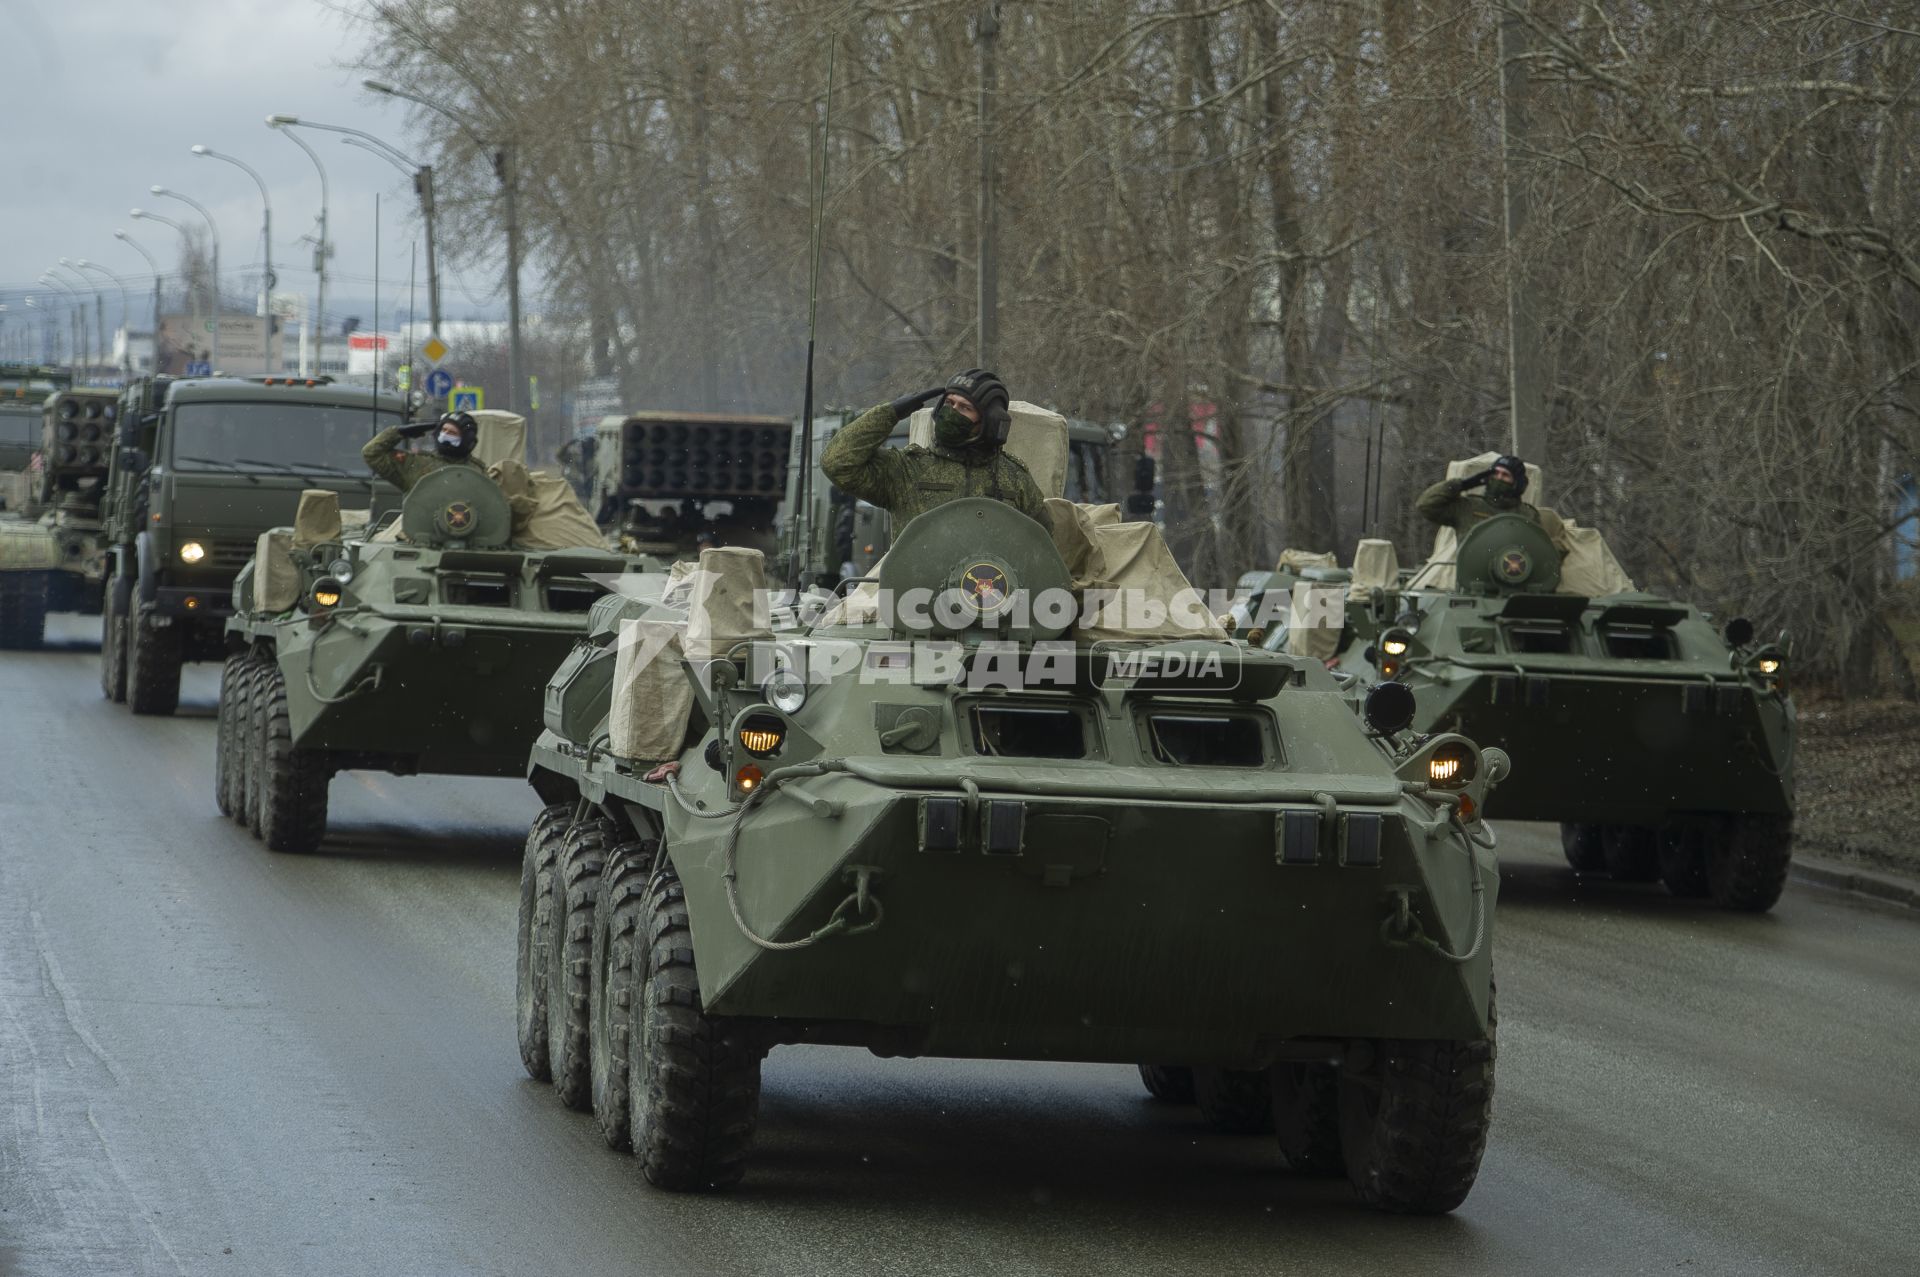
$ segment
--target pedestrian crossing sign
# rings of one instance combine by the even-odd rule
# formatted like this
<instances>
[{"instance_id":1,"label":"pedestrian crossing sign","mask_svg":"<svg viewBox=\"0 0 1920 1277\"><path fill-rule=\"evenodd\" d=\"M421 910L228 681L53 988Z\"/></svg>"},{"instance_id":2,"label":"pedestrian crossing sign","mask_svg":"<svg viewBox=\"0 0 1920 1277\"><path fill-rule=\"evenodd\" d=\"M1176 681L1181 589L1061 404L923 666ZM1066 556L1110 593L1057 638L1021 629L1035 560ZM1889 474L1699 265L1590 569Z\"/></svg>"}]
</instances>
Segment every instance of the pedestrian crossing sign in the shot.
<instances>
[{"instance_id":1,"label":"pedestrian crossing sign","mask_svg":"<svg viewBox=\"0 0 1920 1277\"><path fill-rule=\"evenodd\" d=\"M484 409L484 390L480 387L457 387L448 394L448 412L472 412Z\"/></svg>"}]
</instances>

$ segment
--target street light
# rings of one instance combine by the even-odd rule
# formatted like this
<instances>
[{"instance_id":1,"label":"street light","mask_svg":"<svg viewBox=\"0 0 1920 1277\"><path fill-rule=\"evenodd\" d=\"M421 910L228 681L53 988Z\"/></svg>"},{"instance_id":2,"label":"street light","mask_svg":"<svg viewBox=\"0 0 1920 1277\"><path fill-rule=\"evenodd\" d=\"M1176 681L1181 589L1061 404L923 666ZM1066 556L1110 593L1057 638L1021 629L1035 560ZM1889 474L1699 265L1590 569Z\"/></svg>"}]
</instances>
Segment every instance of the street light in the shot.
<instances>
[{"instance_id":1,"label":"street light","mask_svg":"<svg viewBox=\"0 0 1920 1277\"><path fill-rule=\"evenodd\" d=\"M104 325L103 298L95 284L73 268L70 259L61 258L57 265L49 268L48 274L56 281L71 284L78 298L79 307L78 318L84 355L83 367L91 369L94 363L94 336L86 317L85 300L90 292L95 302L95 329ZM55 274L62 269L68 271L66 276Z\"/></svg>"},{"instance_id":2,"label":"street light","mask_svg":"<svg viewBox=\"0 0 1920 1277\"><path fill-rule=\"evenodd\" d=\"M153 221L174 229L181 237L184 246L191 248L192 238L188 228L178 222L153 212L136 207L130 210L130 216L135 219ZM199 314L189 279L187 283L188 304L194 309L194 318L198 320ZM158 372L159 350L158 340L159 326L156 320L155 337L155 371ZM156 317L158 313L158 285L156 281ZM187 352L191 355L191 341ZM217 333L217 322L212 325Z\"/></svg>"},{"instance_id":3,"label":"street light","mask_svg":"<svg viewBox=\"0 0 1920 1277\"><path fill-rule=\"evenodd\" d=\"M149 371L158 372L158 339L160 319L160 295L162 274L154 256L123 229L115 229L114 234L115 238L122 241L139 253L147 261L153 276L152 355Z\"/></svg>"},{"instance_id":4,"label":"street light","mask_svg":"<svg viewBox=\"0 0 1920 1277\"><path fill-rule=\"evenodd\" d=\"M272 363L272 292L275 282L271 258L271 205L267 185L257 171L236 157L215 151L205 145L195 144L190 148L196 156L217 159L234 165L249 175L259 187L263 202L263 282L261 300L261 314L266 323L263 336L263 370L268 376L277 372Z\"/></svg>"},{"instance_id":5,"label":"street light","mask_svg":"<svg viewBox=\"0 0 1920 1277\"><path fill-rule=\"evenodd\" d=\"M97 272L114 282L119 289L122 299L123 357L122 361L123 375L130 382L132 374L131 356L130 299L125 280L106 268L83 258L74 260L74 266L80 270Z\"/></svg>"},{"instance_id":6,"label":"street light","mask_svg":"<svg viewBox=\"0 0 1920 1277\"><path fill-rule=\"evenodd\" d=\"M48 287L59 289L72 299L72 307L70 311L70 339L73 343L71 355L80 356L85 337L75 335L84 329L84 299L71 286L49 271L38 276L38 282Z\"/></svg>"},{"instance_id":7,"label":"street light","mask_svg":"<svg viewBox=\"0 0 1920 1277\"><path fill-rule=\"evenodd\" d=\"M198 211L207 223L210 231L212 259L212 301L213 313L211 335L211 360L217 372L220 360L220 334L223 309L219 259L219 240L217 224L209 211L197 201L183 194L155 184L149 188L153 195L177 199Z\"/></svg>"},{"instance_id":8,"label":"street light","mask_svg":"<svg viewBox=\"0 0 1920 1277\"><path fill-rule=\"evenodd\" d=\"M66 269L73 278L78 280L83 291L92 291L95 303L95 335L100 347L99 353L103 362L107 353L104 319L104 297L98 286L84 274L75 260L64 256L59 259L59 266ZM91 364L93 352L91 342L89 348L89 361Z\"/></svg>"},{"instance_id":9,"label":"street light","mask_svg":"<svg viewBox=\"0 0 1920 1277\"><path fill-rule=\"evenodd\" d=\"M318 279L315 332L317 337L315 352L315 364L323 362L326 331L326 264L332 250L328 240L328 181L326 171L317 152L286 125L298 122L297 117L275 115L267 117L266 124L301 148L314 163L319 176L321 191L319 226L319 241L314 254L315 269ZM309 372L303 348L300 373L304 378Z\"/></svg>"},{"instance_id":10,"label":"street light","mask_svg":"<svg viewBox=\"0 0 1920 1277\"><path fill-rule=\"evenodd\" d=\"M366 79L362 85L372 92L413 102L439 114L453 123L482 148L493 150L493 163L502 191L507 241L507 283L509 314L509 409L521 412L523 356L520 299L520 231L517 215L517 157L509 143L491 144L484 139L468 118L439 102L376 80Z\"/></svg>"}]
</instances>

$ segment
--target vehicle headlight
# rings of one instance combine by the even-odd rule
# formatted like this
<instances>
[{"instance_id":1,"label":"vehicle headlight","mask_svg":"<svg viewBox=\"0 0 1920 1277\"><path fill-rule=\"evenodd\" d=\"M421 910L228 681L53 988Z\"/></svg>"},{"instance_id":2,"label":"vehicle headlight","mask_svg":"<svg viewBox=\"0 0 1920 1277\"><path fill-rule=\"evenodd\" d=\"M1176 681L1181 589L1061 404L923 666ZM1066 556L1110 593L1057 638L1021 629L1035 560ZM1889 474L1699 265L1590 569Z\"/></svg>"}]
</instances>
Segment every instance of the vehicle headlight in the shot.
<instances>
[{"instance_id":1,"label":"vehicle headlight","mask_svg":"<svg viewBox=\"0 0 1920 1277\"><path fill-rule=\"evenodd\" d=\"M1756 668L1764 675L1770 676L1777 674L1784 664L1779 657L1771 656L1763 656L1756 663Z\"/></svg>"},{"instance_id":2,"label":"vehicle headlight","mask_svg":"<svg viewBox=\"0 0 1920 1277\"><path fill-rule=\"evenodd\" d=\"M1474 750L1463 742L1455 741L1440 746L1426 759L1429 782L1436 786L1452 789L1463 787L1473 779L1477 772L1477 760Z\"/></svg>"},{"instance_id":3,"label":"vehicle headlight","mask_svg":"<svg viewBox=\"0 0 1920 1277\"><path fill-rule=\"evenodd\" d=\"M768 703L785 715L793 716L806 704L807 690L805 681L796 673L788 668L776 671L765 680L762 691Z\"/></svg>"},{"instance_id":4,"label":"vehicle headlight","mask_svg":"<svg viewBox=\"0 0 1920 1277\"><path fill-rule=\"evenodd\" d=\"M338 606L343 596L343 584L333 577L323 577L312 586L311 601L315 610L326 610Z\"/></svg>"},{"instance_id":5,"label":"vehicle headlight","mask_svg":"<svg viewBox=\"0 0 1920 1277\"><path fill-rule=\"evenodd\" d=\"M200 563L206 556L206 548L202 543L195 541L189 541L182 544L179 548L178 554L181 561L190 564Z\"/></svg>"},{"instance_id":6,"label":"vehicle headlight","mask_svg":"<svg viewBox=\"0 0 1920 1277\"><path fill-rule=\"evenodd\" d=\"M1387 630L1382 634L1379 645L1381 653L1389 657L1402 657L1410 651L1413 641L1412 633L1403 628L1396 627Z\"/></svg>"},{"instance_id":7,"label":"vehicle headlight","mask_svg":"<svg viewBox=\"0 0 1920 1277\"><path fill-rule=\"evenodd\" d=\"M786 732L786 724L773 715L754 715L742 723L737 734L740 745L748 753L756 757L766 757L777 752L783 743Z\"/></svg>"}]
</instances>

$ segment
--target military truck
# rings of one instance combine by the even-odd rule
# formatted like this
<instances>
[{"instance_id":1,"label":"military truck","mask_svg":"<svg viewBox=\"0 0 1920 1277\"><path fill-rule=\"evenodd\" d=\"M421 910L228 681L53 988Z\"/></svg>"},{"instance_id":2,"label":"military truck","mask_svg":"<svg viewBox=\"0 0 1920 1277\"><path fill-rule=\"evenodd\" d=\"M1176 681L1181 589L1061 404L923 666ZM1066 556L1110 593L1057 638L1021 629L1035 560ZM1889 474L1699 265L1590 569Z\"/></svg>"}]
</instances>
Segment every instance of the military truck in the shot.
<instances>
[{"instance_id":1,"label":"military truck","mask_svg":"<svg viewBox=\"0 0 1920 1277\"><path fill-rule=\"evenodd\" d=\"M1150 1066L1150 1076L1223 1075L1261 1104L1296 1170L1349 1177L1365 1201L1392 1211L1450 1211L1470 1190L1488 1131L1494 1052L1491 924L1499 874L1480 813L1507 760L1455 734L1413 739L1404 687L1374 693L1365 718L1319 664L1228 644L1209 616L1198 637L1074 618L1072 583L1142 562L1162 595L1172 561L1152 525L1119 523L1055 499L1050 532L1002 503L972 497L940 506L903 527L877 577L826 614L787 630L755 615L765 567L752 552L710 549L685 581L596 603L590 631L552 677L528 778L547 806L531 826L523 862L517 950L518 1035L524 1066L571 1107L593 1110L608 1144L634 1152L651 1183L670 1190L726 1188L746 1173L765 1053L785 1043L839 1044L891 1055L1125 1062Z\"/></svg>"},{"instance_id":2,"label":"military truck","mask_svg":"<svg viewBox=\"0 0 1920 1277\"><path fill-rule=\"evenodd\" d=\"M101 650L103 694L141 714L171 714L177 707L182 663L225 659L225 629L234 579L252 556L260 533L291 523L302 492L311 487L356 495L356 503L383 513L397 505L397 490L369 476L359 451L374 432L405 420L405 402L397 396L334 383L328 378L171 378L153 375L131 383L124 396L101 511L109 558Z\"/></svg>"},{"instance_id":3,"label":"military truck","mask_svg":"<svg viewBox=\"0 0 1920 1277\"><path fill-rule=\"evenodd\" d=\"M326 833L329 778L343 770L484 776L520 776L539 721L546 679L587 628L589 609L634 563L603 549L583 510L576 521L587 533L571 545L556 545L537 521L515 541L516 521L507 496L493 479L465 467L430 473L406 494L396 518L369 530L365 512L343 518L334 491L308 491L292 527L267 531L233 585L220 699L215 773L217 805L275 851L310 852Z\"/></svg>"},{"instance_id":4,"label":"military truck","mask_svg":"<svg viewBox=\"0 0 1920 1277\"><path fill-rule=\"evenodd\" d=\"M1559 546L1532 519L1504 513L1482 521L1457 543L1444 531L1434 557L1409 577L1377 567L1354 574L1305 571L1294 579L1307 588L1332 588L1348 598L1335 626L1312 637L1279 625L1263 638L1265 645L1315 655L1363 686L1394 679L1416 690L1418 730L1460 732L1505 749L1526 764L1490 801L1490 818L1558 822L1565 856L1576 871L1630 883L1662 879L1672 893L1738 910L1765 911L1784 889L1790 861L1797 717L1789 689L1789 641L1763 642L1745 617L1721 625L1690 603L1635 590L1596 531L1567 523Z\"/></svg>"},{"instance_id":5,"label":"military truck","mask_svg":"<svg viewBox=\"0 0 1920 1277\"><path fill-rule=\"evenodd\" d=\"M101 550L100 501L113 439L120 392L106 389L63 389L50 394L41 405L41 446L15 490L18 518L0 515L0 648L31 649L42 645L46 615L51 612L97 615L101 609L105 557Z\"/></svg>"}]
</instances>

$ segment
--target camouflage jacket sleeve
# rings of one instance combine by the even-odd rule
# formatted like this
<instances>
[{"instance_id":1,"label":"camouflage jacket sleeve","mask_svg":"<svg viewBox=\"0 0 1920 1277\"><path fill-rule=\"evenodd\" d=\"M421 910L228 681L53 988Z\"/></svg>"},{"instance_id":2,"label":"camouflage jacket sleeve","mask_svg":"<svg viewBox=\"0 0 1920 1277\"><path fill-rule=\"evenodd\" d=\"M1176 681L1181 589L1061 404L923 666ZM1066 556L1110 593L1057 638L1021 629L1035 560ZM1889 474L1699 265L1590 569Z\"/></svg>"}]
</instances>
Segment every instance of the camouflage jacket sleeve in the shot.
<instances>
[{"instance_id":1,"label":"camouflage jacket sleeve","mask_svg":"<svg viewBox=\"0 0 1920 1277\"><path fill-rule=\"evenodd\" d=\"M874 406L838 431L821 454L821 469L832 482L845 491L878 507L891 510L897 503L897 494L913 482L901 455L883 445L898 421L890 404L884 403Z\"/></svg>"},{"instance_id":2,"label":"camouflage jacket sleeve","mask_svg":"<svg viewBox=\"0 0 1920 1277\"><path fill-rule=\"evenodd\" d=\"M1456 490L1452 479L1444 479L1430 486L1421 493L1416 501L1416 508L1419 514L1435 524L1447 527L1456 527L1463 516L1463 496Z\"/></svg>"},{"instance_id":3,"label":"camouflage jacket sleeve","mask_svg":"<svg viewBox=\"0 0 1920 1277\"><path fill-rule=\"evenodd\" d=\"M404 463L400 454L405 448L403 438L398 427L389 427L375 435L362 449L363 459L375 475L399 486L403 486Z\"/></svg>"},{"instance_id":4,"label":"camouflage jacket sleeve","mask_svg":"<svg viewBox=\"0 0 1920 1277\"><path fill-rule=\"evenodd\" d=\"M1016 458L1003 453L1013 477L1015 491L1007 497L1011 504L1045 528L1050 528L1050 522L1045 510L1044 497L1026 466Z\"/></svg>"}]
</instances>

